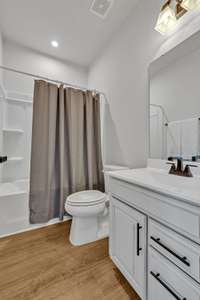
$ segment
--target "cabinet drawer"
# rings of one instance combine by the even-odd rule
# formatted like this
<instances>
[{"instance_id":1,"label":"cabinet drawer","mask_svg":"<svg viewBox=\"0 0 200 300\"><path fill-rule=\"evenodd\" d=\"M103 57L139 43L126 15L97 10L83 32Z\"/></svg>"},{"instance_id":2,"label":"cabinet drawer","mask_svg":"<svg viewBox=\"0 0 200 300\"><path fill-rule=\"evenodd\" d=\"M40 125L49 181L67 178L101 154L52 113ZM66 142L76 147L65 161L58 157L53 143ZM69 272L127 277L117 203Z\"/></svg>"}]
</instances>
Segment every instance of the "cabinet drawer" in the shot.
<instances>
[{"instance_id":1,"label":"cabinet drawer","mask_svg":"<svg viewBox=\"0 0 200 300\"><path fill-rule=\"evenodd\" d=\"M173 300L175 299L180 300L200 300L200 285L188 276L174 265L155 250L149 246L149 266L148 277L149 281L148 288L148 300Z\"/></svg>"},{"instance_id":2,"label":"cabinet drawer","mask_svg":"<svg viewBox=\"0 0 200 300\"><path fill-rule=\"evenodd\" d=\"M156 249L173 262L179 267L199 282L200 282L200 246L194 243L178 234L157 222L150 219L149 222L149 245L153 246Z\"/></svg>"},{"instance_id":3,"label":"cabinet drawer","mask_svg":"<svg viewBox=\"0 0 200 300\"><path fill-rule=\"evenodd\" d=\"M151 191L123 181L114 178L110 178L109 184L111 193L130 205L142 211L149 216L156 219L170 227L180 233L199 243L200 243L200 207L194 207L185 202L174 199L161 194L157 193Z\"/></svg>"}]
</instances>

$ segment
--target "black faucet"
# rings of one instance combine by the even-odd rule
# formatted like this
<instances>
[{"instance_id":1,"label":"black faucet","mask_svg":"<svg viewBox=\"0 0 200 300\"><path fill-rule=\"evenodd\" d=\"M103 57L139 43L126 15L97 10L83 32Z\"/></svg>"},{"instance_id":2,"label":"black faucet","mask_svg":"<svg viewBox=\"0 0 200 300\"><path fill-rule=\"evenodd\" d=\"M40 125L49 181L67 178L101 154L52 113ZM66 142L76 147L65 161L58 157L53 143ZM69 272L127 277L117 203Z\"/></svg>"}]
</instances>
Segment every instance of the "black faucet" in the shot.
<instances>
[{"instance_id":1,"label":"black faucet","mask_svg":"<svg viewBox=\"0 0 200 300\"><path fill-rule=\"evenodd\" d=\"M177 173L178 173L182 174L183 170L183 159L180 157L178 157L177 160L177 168L176 169Z\"/></svg>"},{"instance_id":2,"label":"black faucet","mask_svg":"<svg viewBox=\"0 0 200 300\"><path fill-rule=\"evenodd\" d=\"M189 177L193 177L193 175L191 171L190 167L196 167L198 166L194 165L187 164L184 169L183 163L183 159L180 157L178 157L176 158L177 162L177 166L173 160L173 159L167 162L167 164L171 164L172 165L170 169L169 174L177 175L178 176Z\"/></svg>"}]
</instances>

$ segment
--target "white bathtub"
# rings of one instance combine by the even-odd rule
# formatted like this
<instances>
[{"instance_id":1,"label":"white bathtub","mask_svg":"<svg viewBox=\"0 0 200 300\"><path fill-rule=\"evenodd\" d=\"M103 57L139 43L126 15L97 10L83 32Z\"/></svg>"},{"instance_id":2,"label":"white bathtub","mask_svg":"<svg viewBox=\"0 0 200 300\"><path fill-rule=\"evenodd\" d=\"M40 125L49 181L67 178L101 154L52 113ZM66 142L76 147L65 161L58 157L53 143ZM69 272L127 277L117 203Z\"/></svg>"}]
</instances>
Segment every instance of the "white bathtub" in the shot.
<instances>
[{"instance_id":1,"label":"white bathtub","mask_svg":"<svg viewBox=\"0 0 200 300\"><path fill-rule=\"evenodd\" d=\"M40 224L33 225L29 224L29 180L19 180L14 182L8 183L0 183L0 238L6 236L21 232L35 229L47 226L53 224L58 223L60 219L51 219L48 223ZM63 219L65 220L72 219L67 216Z\"/></svg>"},{"instance_id":2,"label":"white bathtub","mask_svg":"<svg viewBox=\"0 0 200 300\"><path fill-rule=\"evenodd\" d=\"M29 181L27 180L20 180L10 183L0 183L0 197L9 196L19 194L28 193L29 187Z\"/></svg>"},{"instance_id":3,"label":"white bathtub","mask_svg":"<svg viewBox=\"0 0 200 300\"><path fill-rule=\"evenodd\" d=\"M29 199L29 180L21 180L13 182L5 183L0 183L0 236L8 235L19 231L24 230L29 227L29 207L28 203Z\"/></svg>"}]
</instances>

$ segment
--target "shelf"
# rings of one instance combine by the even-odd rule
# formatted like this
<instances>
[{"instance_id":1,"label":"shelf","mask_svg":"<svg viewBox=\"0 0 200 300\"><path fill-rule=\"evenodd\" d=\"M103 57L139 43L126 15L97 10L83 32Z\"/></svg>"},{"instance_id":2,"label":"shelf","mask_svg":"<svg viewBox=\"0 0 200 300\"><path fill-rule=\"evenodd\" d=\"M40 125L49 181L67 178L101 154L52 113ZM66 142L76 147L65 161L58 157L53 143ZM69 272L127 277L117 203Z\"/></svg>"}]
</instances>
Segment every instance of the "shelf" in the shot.
<instances>
[{"instance_id":1,"label":"shelf","mask_svg":"<svg viewBox=\"0 0 200 300\"><path fill-rule=\"evenodd\" d=\"M19 104L27 104L31 105L34 103L32 101L20 99L11 97L6 97L7 102L8 101L15 102Z\"/></svg>"},{"instance_id":2,"label":"shelf","mask_svg":"<svg viewBox=\"0 0 200 300\"><path fill-rule=\"evenodd\" d=\"M3 132L8 133L13 133L22 134L25 132L21 129L15 129L3 128Z\"/></svg>"},{"instance_id":3,"label":"shelf","mask_svg":"<svg viewBox=\"0 0 200 300\"><path fill-rule=\"evenodd\" d=\"M8 160L6 161L11 162L19 162L23 160L25 158L21 157L8 157Z\"/></svg>"}]
</instances>

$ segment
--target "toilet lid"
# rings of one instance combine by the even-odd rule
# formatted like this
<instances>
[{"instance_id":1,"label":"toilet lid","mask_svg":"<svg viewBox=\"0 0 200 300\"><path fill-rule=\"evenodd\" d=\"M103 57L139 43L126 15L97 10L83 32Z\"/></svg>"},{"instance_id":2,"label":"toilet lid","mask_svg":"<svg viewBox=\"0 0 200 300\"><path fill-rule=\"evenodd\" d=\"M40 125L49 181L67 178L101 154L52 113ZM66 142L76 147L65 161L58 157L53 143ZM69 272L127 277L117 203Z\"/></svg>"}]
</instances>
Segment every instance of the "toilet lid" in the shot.
<instances>
[{"instance_id":1,"label":"toilet lid","mask_svg":"<svg viewBox=\"0 0 200 300\"><path fill-rule=\"evenodd\" d=\"M83 191L75 193L67 197L67 203L71 205L75 205L79 206L88 205L86 206L98 204L106 201L106 195L103 193L99 191L95 190L89 190L87 191Z\"/></svg>"}]
</instances>

